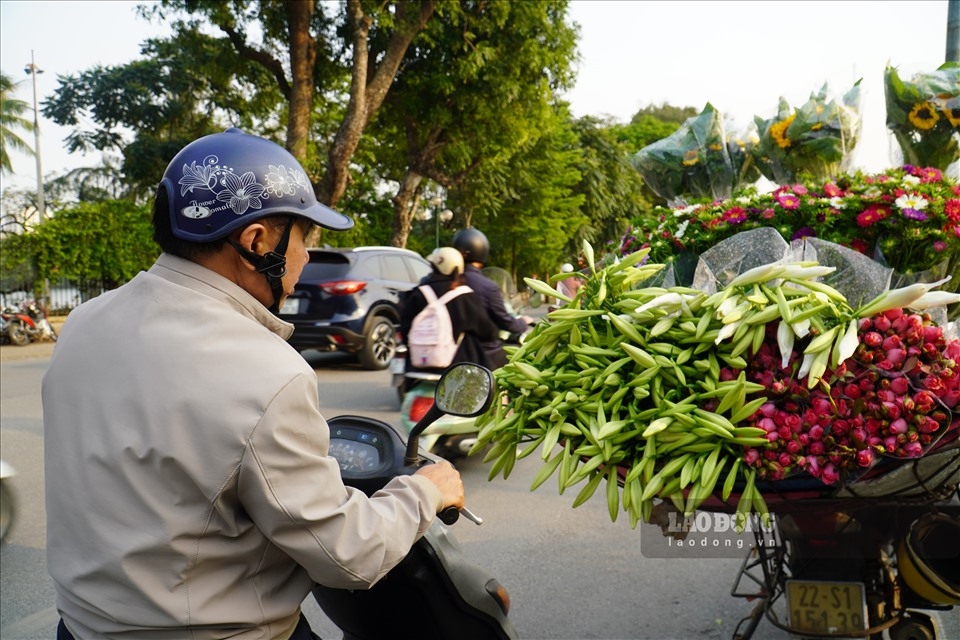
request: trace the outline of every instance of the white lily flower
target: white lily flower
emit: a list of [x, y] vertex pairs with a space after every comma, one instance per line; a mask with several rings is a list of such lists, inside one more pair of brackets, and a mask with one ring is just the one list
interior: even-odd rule
[[660, 295], [637, 308], [634, 312], [641, 313], [649, 309], [654, 308], [669, 307], [673, 310], [677, 309], [685, 299], [683, 295], [675, 292], [670, 292]]
[[802, 279], [806, 280], [827, 275], [835, 271], [837, 267], [819, 266], [786, 265], [781, 275], [782, 278], [798, 279]]
[[798, 338], [802, 338], [808, 335], [810, 330], [811, 324], [810, 319], [806, 319], [799, 322], [794, 323], [790, 325], [792, 328], [794, 333]]
[[858, 319], [852, 319], [849, 323], [846, 331], [838, 346], [838, 364], [840, 364], [853, 355], [859, 343], [858, 332]]
[[735, 333], [737, 328], [744, 320], [739, 320], [725, 325], [721, 328], [715, 340], [715, 344], [720, 344], [724, 340], [730, 337]]
[[775, 278], [779, 277], [784, 267], [782, 264], [774, 263], [763, 265], [748, 270], [740, 274], [729, 283], [728, 287], [741, 286], [758, 282], [765, 282]]
[[740, 296], [731, 296], [724, 300], [717, 309], [716, 313], [718, 318], [721, 318], [731, 313], [737, 307], [740, 302]]
[[800, 369], [797, 374], [797, 378], [800, 379], [808, 375], [811, 369], [811, 367], [815, 358], [818, 354], [805, 354], [802, 361]]
[[787, 368], [790, 358], [792, 354], [795, 341], [795, 335], [793, 330], [788, 322], [781, 320], [778, 325], [777, 334], [777, 341], [782, 359], [781, 364], [781, 368]]
[[923, 310], [935, 307], [944, 306], [960, 302], [960, 293], [947, 292], [943, 291], [930, 291], [908, 305], [910, 309], [919, 310]]
[[923, 297], [931, 290], [949, 281], [952, 276], [948, 276], [934, 283], [917, 283], [901, 288], [887, 291], [856, 311], [858, 317], [868, 317], [892, 309], [908, 307]]

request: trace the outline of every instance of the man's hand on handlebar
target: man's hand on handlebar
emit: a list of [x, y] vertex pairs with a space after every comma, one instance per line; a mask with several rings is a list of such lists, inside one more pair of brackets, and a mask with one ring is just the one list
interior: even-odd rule
[[416, 474], [423, 475], [434, 483], [440, 491], [443, 497], [443, 508], [454, 507], [461, 510], [464, 506], [464, 487], [459, 473], [447, 460], [439, 460], [435, 463], [425, 465], [417, 470]]

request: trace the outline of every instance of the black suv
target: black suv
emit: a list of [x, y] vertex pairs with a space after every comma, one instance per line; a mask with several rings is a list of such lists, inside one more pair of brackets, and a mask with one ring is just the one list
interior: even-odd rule
[[396, 349], [395, 324], [399, 322], [399, 294], [414, 288], [431, 269], [429, 262], [413, 251], [391, 247], [360, 247], [350, 248], [309, 249], [310, 260], [303, 272], [293, 294], [285, 302], [278, 315], [296, 326], [289, 343], [298, 350], [342, 351], [356, 354], [361, 365], [367, 369], [383, 369], [389, 365]]

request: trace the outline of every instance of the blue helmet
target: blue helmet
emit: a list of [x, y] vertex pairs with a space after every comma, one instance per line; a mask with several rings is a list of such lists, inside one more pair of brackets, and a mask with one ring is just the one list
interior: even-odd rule
[[167, 192], [172, 232], [179, 239], [197, 242], [208, 242], [224, 238], [234, 230], [261, 218], [278, 215], [289, 215], [306, 218], [316, 224], [332, 230], [348, 230], [354, 225], [353, 220], [318, 202], [305, 172], [297, 160], [284, 148], [266, 139], [231, 128], [222, 133], [213, 134], [195, 140], [182, 149], [167, 166], [160, 185]]

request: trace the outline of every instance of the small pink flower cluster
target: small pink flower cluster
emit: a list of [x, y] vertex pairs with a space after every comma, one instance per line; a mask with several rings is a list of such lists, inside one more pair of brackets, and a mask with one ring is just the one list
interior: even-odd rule
[[844, 472], [872, 467], [880, 455], [897, 458], [917, 458], [950, 429], [960, 429], [960, 414], [953, 413], [960, 403], [960, 340], [945, 340], [942, 329], [930, 321], [929, 317], [894, 309], [860, 321], [858, 334], [860, 343], [854, 355], [838, 367], [827, 371], [822, 380], [830, 382], [808, 389], [806, 378], [796, 379], [804, 345], [797, 345], [787, 367], [781, 368], [774, 327], [769, 327], [766, 341], [748, 361], [747, 374], [750, 380], [764, 385], [769, 400], [743, 424], [764, 429], [769, 446], [746, 448], [743, 460], [757, 469], [760, 479], [777, 480], [802, 470], [828, 484], [837, 484]]

